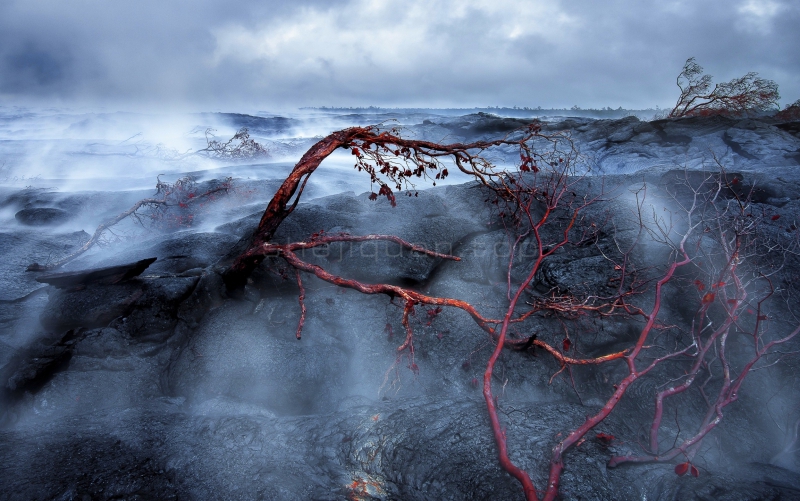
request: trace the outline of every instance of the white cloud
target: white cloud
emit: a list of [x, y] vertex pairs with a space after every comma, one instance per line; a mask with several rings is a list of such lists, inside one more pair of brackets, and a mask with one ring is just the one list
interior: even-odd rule
[[745, 0], [737, 6], [737, 11], [740, 16], [737, 22], [737, 28], [747, 31], [754, 31], [762, 34], [766, 34], [770, 32], [773, 21], [779, 13], [783, 10], [785, 6], [778, 2], [773, 0]]
[[509, 52], [514, 52], [519, 39], [537, 37], [550, 44], [566, 40], [580, 23], [559, 9], [558, 3], [541, 1], [519, 2], [508, 0], [485, 1], [471, 0], [459, 1], [390, 0], [382, 1], [356, 0], [347, 8], [305, 8], [288, 17], [253, 28], [238, 24], [229, 24], [213, 31], [217, 44], [211, 62], [218, 65], [230, 60], [245, 63], [261, 64], [267, 73], [300, 76], [307, 74], [337, 78], [346, 75], [360, 75], [355, 80], [372, 81], [375, 74], [403, 76], [416, 75], [421, 78], [426, 74], [462, 74], [473, 71], [507, 71], [510, 65], [518, 65], [519, 61], [509, 61]]

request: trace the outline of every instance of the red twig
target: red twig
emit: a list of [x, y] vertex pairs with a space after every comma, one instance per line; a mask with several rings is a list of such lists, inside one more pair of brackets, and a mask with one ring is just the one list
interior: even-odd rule
[[296, 278], [299, 289], [299, 293], [298, 300], [300, 305], [301, 313], [296, 331], [296, 338], [300, 340], [305, 319], [306, 315], [306, 307], [304, 302], [305, 296], [305, 289], [302, 282], [300, 271], [299, 269], [295, 269]]

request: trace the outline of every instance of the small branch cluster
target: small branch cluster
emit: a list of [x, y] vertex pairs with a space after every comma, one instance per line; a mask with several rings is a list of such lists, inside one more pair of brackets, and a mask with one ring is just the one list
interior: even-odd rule
[[245, 160], [269, 156], [269, 151], [262, 145], [250, 137], [248, 128], [244, 127], [236, 132], [230, 139], [224, 142], [217, 140], [213, 135], [214, 129], [206, 129], [205, 134], [207, 143], [207, 147], [196, 152], [196, 154], [204, 155], [210, 158], [221, 160]]

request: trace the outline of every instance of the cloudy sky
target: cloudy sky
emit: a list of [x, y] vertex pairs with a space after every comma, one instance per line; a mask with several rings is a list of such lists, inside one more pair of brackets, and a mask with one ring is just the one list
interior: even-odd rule
[[720, 82], [754, 71], [779, 83], [783, 106], [800, 98], [800, 1], [794, 0], [296, 0], [183, 1], [155, 0], [119, 1], [97, 0], [0, 0], [0, 105], [43, 103], [115, 106], [124, 109], [147, 107], [241, 110], [290, 108], [304, 106], [563, 106], [640, 108], [672, 105], [677, 95], [674, 78], [691, 55]]

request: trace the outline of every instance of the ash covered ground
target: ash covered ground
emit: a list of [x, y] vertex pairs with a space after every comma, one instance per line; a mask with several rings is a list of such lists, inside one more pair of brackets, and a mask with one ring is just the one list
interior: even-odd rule
[[[3, 183], [0, 194], [1, 226], [0, 369], [2, 392], [0, 443], [0, 499], [258, 499], [281, 500], [392, 499], [522, 499], [521, 486], [500, 467], [479, 382], [493, 342], [464, 312], [446, 309], [432, 315], [420, 306], [412, 320], [417, 345], [414, 370], [399, 353], [403, 306], [384, 296], [368, 296], [305, 276], [307, 317], [301, 341], [294, 338], [300, 313], [297, 284], [278, 261], [266, 259], [240, 294], [227, 294], [217, 266], [254, 229], [265, 206], [295, 161], [322, 134], [348, 126], [397, 119], [407, 137], [444, 142], [494, 138], [530, 121], [479, 114], [452, 116], [428, 114], [264, 116], [209, 114], [183, 116], [178, 134], [159, 144], [164, 122], [136, 115], [37, 114], [6, 111], [3, 120]], [[591, 211], [607, 223], [595, 243], [555, 254], [537, 278], [538, 290], [603, 290], [611, 275], [603, 256], [639, 228], [630, 210], [632, 194], [646, 183], [651, 197], [676, 213], [697, 173], [719, 171], [720, 163], [752, 199], [752, 211], [763, 216], [766, 233], [789, 249], [800, 218], [800, 124], [762, 119], [697, 118], [648, 122], [631, 117], [614, 120], [550, 117], [544, 131], [569, 130], [590, 171], [577, 187], [589, 193], [609, 192]], [[579, 446], [567, 452], [560, 497], [585, 500], [800, 499], [800, 339], [795, 339], [747, 379], [738, 398], [692, 460], [701, 476], [676, 476], [674, 462], [606, 466], [611, 455], [635, 453], [653, 412], [653, 391], [670, 382], [656, 375], [636, 382], [617, 409]], [[300, 205], [278, 230], [278, 241], [300, 241], [315, 233], [388, 234], [463, 258], [460, 262], [443, 261], [372, 243], [333, 246], [308, 258], [334, 273], [368, 282], [401, 284], [430, 294], [467, 300], [488, 314], [499, 314], [506, 304], [507, 236], [478, 184], [456, 175], [435, 187], [420, 183], [417, 197], [400, 197], [394, 209], [385, 199], [369, 200], [369, 179], [352, 170], [352, 156], [331, 156], [314, 175]], [[513, 461], [530, 473], [537, 487], [545, 485], [551, 450], [559, 438], [601, 407], [624, 368], [622, 362], [564, 372], [545, 353], [505, 351], [497, 369], [496, 391]], [[71, 281], [43, 284], [26, 266], [60, 259], [83, 244], [98, 224], [151, 194], [159, 173], [172, 180], [191, 174], [202, 191], [231, 176], [230, 192], [178, 222], [126, 220], [98, 246], [57, 271], [69, 272], [121, 266], [113, 280], [76, 274]], [[792, 252], [759, 256], [762, 270], [780, 268], [773, 281], [779, 292], [767, 311], [774, 334], [786, 333], [795, 327], [800, 259]], [[243, 126], [273, 154], [264, 161], [229, 163], [185, 153], [205, 146], [204, 130], [214, 126], [221, 137]], [[641, 323], [603, 319], [571, 334], [574, 351], [594, 357], [628, 345]], [[697, 391], [664, 424], [668, 442], [691, 428], [707, 409]], [[677, 289], [665, 294], [664, 322], [691, 323], [686, 294]], [[558, 346], [564, 336], [557, 318], [533, 319], [525, 328]], [[641, 252], [632, 257], [641, 270], [666, 263], [658, 252]], [[126, 265], [157, 257], [136, 276], [120, 279]], [[488, 157], [501, 165], [513, 163], [512, 152], [501, 149]], [[514, 260], [513, 281], [526, 263], [524, 252]], [[616, 437], [611, 442], [596, 438], [596, 432]]]

